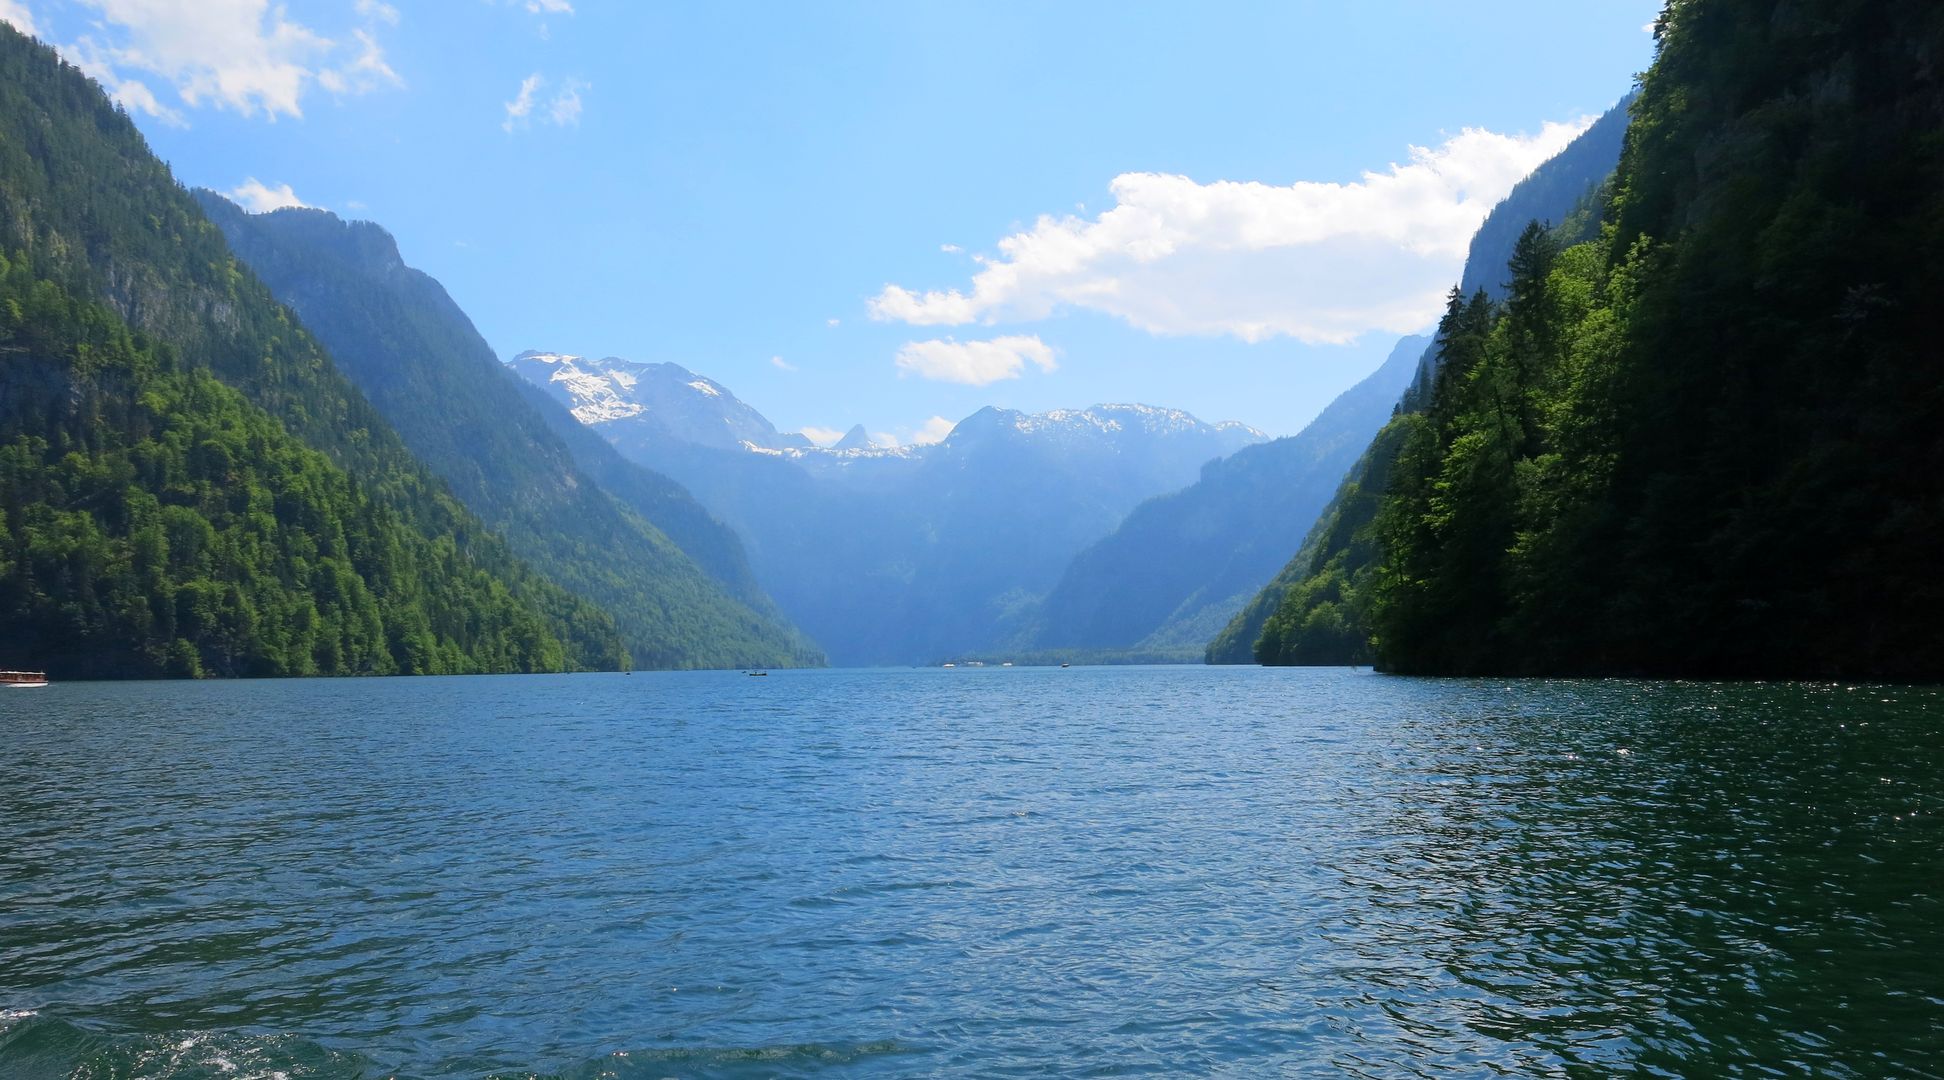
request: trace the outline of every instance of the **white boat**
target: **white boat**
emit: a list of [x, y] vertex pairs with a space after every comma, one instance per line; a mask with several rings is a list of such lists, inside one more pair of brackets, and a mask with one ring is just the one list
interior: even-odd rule
[[0, 685], [12, 688], [31, 688], [44, 687], [48, 685], [48, 680], [45, 672], [11, 671], [0, 671]]

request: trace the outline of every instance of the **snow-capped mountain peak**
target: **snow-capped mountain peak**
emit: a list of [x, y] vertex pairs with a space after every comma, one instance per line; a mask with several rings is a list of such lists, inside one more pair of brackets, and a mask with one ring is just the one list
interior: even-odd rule
[[978, 447], [1002, 444], [1038, 447], [1055, 454], [1136, 452], [1168, 444], [1218, 457], [1267, 438], [1261, 432], [1235, 421], [1211, 425], [1182, 410], [1135, 403], [1112, 403], [1031, 413], [988, 406], [962, 421], [940, 443], [879, 446], [860, 423], [830, 447], [818, 447], [802, 434], [779, 432], [770, 421], [717, 382], [674, 363], [643, 363], [612, 357], [595, 360], [569, 353], [528, 351], [508, 362], [517, 373], [561, 399], [582, 423], [603, 428], [616, 443], [687, 444], [788, 458], [813, 468], [886, 460], [914, 462], [936, 455], [975, 451]]
[[730, 449], [746, 446], [774, 452], [808, 445], [803, 436], [778, 432], [764, 417], [718, 383], [675, 363], [644, 363], [613, 357], [593, 359], [580, 355], [536, 350], [518, 354], [508, 364], [516, 373], [560, 399], [584, 425], [611, 427], [611, 439], [623, 437], [616, 425], [629, 428], [628, 437], [654, 439]]

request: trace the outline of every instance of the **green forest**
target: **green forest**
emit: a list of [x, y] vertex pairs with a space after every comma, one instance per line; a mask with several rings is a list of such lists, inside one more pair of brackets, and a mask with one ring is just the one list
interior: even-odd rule
[[[24, 261], [0, 259], [0, 353], [7, 355], [0, 406], [0, 509], [0, 617], [9, 625], [9, 644], [56, 672], [81, 671], [96, 675], [260, 676], [562, 670], [570, 655], [542, 617], [460, 553], [452, 536], [429, 541], [361, 492], [346, 473], [205, 372], [186, 366], [171, 348], [130, 332], [113, 313], [32, 275]], [[581, 639], [613, 641], [613, 629], [598, 615], [569, 610], [566, 617], [588, 619]], [[612, 646], [606, 654], [573, 659], [615, 665], [624, 659]]]
[[[1944, 380], [1932, 324], [1944, 277], [1944, 8], [1917, 0], [1780, 5], [1756, 0], [1672, 0], [1656, 24], [1657, 56], [1628, 99], [1520, 185], [1486, 220], [1410, 387], [1283, 570], [1205, 650], [1210, 662], [1368, 664], [1399, 673], [1918, 679], [1944, 654], [1944, 578], [1933, 565], [1944, 520]], [[384, 230], [308, 209], [257, 217], [184, 189], [102, 88], [47, 47], [0, 25], [0, 618], [0, 665], [115, 677], [519, 671], [818, 664], [823, 657], [763, 593], [737, 536], [675, 482], [621, 456], [556, 402], [514, 380], [439, 283], [405, 266]], [[1192, 567], [1167, 558], [1140, 582], [1093, 567], [1057, 599], [1102, 636], [1175, 611]], [[927, 539], [988, 555], [1008, 547], [988, 517]], [[863, 575], [820, 582], [802, 570], [775, 589], [830, 584], [831, 603], [874, 611]], [[1216, 590], [1196, 638], [1261, 579], [1258, 566]], [[1181, 531], [1211, 527], [1180, 499], [1146, 515]], [[1278, 522], [1248, 550], [1279, 558], [1299, 524]], [[1302, 521], [1335, 480], [1336, 464], [1307, 481]], [[713, 495], [775, 510], [742, 479]], [[835, 552], [873, 541], [846, 518]]]
[[220, 233], [151, 153], [131, 122], [83, 73], [9, 27], [0, 27], [0, 251], [6, 252], [6, 344], [0, 347], [0, 445], [6, 446], [7, 551], [0, 572], [7, 621], [0, 666], [34, 666], [58, 675], [242, 674], [552, 670], [627, 666], [628, 654], [608, 614], [535, 575], [428, 474], [310, 336], [230, 254]]
[[[579, 424], [557, 401], [530, 399], [436, 280], [403, 265], [392, 237], [374, 223], [347, 223], [327, 211], [295, 208], [251, 216], [212, 192], [194, 192], [198, 202], [222, 230], [235, 254], [298, 315], [343, 372], [400, 435], [413, 455], [438, 475], [456, 496], [536, 572], [611, 614], [636, 665], [655, 668], [794, 666], [821, 664], [822, 653], [789, 626], [754, 582], [738, 538], [670, 480], [625, 461], [598, 435], [582, 433], [597, 449], [564, 441], [558, 432]], [[543, 411], [560, 413], [562, 427], [550, 427]]]
[[1253, 652], [1264, 663], [1373, 662], [1392, 672], [1451, 674], [1609, 673], [1675, 676], [1924, 678], [1944, 653], [1944, 581], [1934, 562], [1944, 515], [1944, 381], [1935, 346], [1934, 303], [1944, 292], [1944, 87], [1934, 63], [1944, 52], [1944, 8], [1922, 2], [1843, 2], [1780, 8], [1750, 0], [1671, 2], [1657, 26], [1659, 57], [1640, 83], [1618, 171], [1598, 202], [1598, 233], [1582, 243], [1534, 224], [1518, 238], [1503, 302], [1453, 289], [1423, 381], [1352, 474], [1277, 594]]

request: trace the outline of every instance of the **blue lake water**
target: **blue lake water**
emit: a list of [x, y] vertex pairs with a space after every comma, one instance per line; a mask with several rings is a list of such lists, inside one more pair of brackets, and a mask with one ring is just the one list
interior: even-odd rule
[[660, 674], [174, 684], [78, 684], [0, 692], [0, 1077], [586, 1077], [1164, 1075], [1264, 1076], [1941, 1075], [1944, 1048], [1944, 693], [1931, 688], [1410, 680], [1344, 671], [1180, 667]]

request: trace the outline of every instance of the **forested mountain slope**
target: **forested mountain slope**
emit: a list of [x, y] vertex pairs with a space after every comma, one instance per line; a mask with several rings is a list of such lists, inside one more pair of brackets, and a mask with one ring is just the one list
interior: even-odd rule
[[[113, 313], [34, 276], [29, 261], [0, 261], [0, 513], [0, 666], [45, 669], [57, 678], [176, 675], [310, 675], [559, 670], [569, 657], [540, 614], [462, 556], [452, 535], [428, 540], [371, 498], [325, 456], [298, 443], [276, 421], [166, 346], [130, 332]], [[620, 656], [593, 657], [611, 666]]]
[[[563, 587], [600, 605], [613, 616], [638, 667], [770, 667], [821, 662], [821, 656], [786, 625], [752, 581], [737, 538], [666, 478], [619, 476], [647, 470], [616, 460], [605, 469], [635, 501], [621, 502], [586, 471], [540, 411], [563, 409], [551, 399], [530, 399], [438, 282], [403, 263], [392, 237], [372, 222], [345, 222], [325, 210], [291, 209], [251, 216], [213, 192], [196, 196], [242, 259], [328, 348], [333, 359], [400, 433], [410, 450], [439, 474], [466, 505], [506, 538], [513, 551]], [[733, 597], [658, 527], [651, 514], [666, 514], [748, 598]]]
[[1379, 369], [1342, 394], [1297, 435], [1247, 447], [1203, 467], [1199, 480], [1182, 490], [1148, 500], [1135, 508], [1112, 534], [1079, 553], [1038, 608], [1027, 642], [1029, 648], [1093, 653], [1103, 650], [1186, 650], [1192, 657], [1279, 568], [1316, 519], [1355, 457], [1387, 419], [1415, 371], [1428, 339], [1406, 336]]
[[[1301, 546], [1274, 579], [1237, 612], [1206, 649], [1210, 663], [1247, 663], [1258, 658], [1254, 646], [1291, 587], [1314, 576], [1315, 582], [1293, 601], [1278, 628], [1279, 635], [1290, 626], [1308, 626], [1307, 635], [1284, 651], [1280, 636], [1266, 655], [1272, 663], [1339, 664], [1368, 661], [1360, 610], [1361, 596], [1347, 577], [1368, 564], [1371, 546], [1357, 531], [1368, 526], [1369, 512], [1383, 489], [1395, 443], [1387, 428], [1374, 438], [1340, 481], [1320, 516], [1307, 523]], [[1522, 230], [1533, 219], [1557, 223], [1577, 238], [1596, 226], [1601, 187], [1618, 163], [1631, 95], [1625, 97], [1559, 153], [1523, 180], [1491, 211], [1470, 243], [1460, 286], [1468, 294], [1503, 295], [1510, 255]], [[1403, 402], [1407, 412], [1428, 389], [1437, 367], [1436, 348], [1425, 348]], [[1322, 567], [1334, 559], [1336, 570], [1327, 574]]]
[[[86, 623], [89, 648], [60, 655], [87, 673], [132, 674], [163, 670], [266, 673], [304, 669], [289, 649], [232, 649], [312, 586], [309, 543], [361, 580], [370, 596], [393, 599], [396, 619], [380, 618], [388, 661], [359, 653], [372, 634], [347, 640], [338, 660], [312, 652], [318, 671], [517, 670], [563, 666], [614, 667], [627, 662], [619, 637], [606, 613], [535, 575], [420, 465], [315, 342], [229, 252], [221, 236], [99, 87], [44, 46], [0, 26], [0, 242], [15, 289], [46, 310], [69, 304], [67, 313], [35, 317], [26, 300], [6, 318], [30, 333], [0, 356], [10, 382], [68, 389], [58, 402], [22, 391], [8, 407], [7, 585], [14, 607], [0, 644], [26, 664]], [[129, 592], [115, 593], [126, 609], [102, 616], [86, 551], [117, 561], [134, 556], [109, 549], [139, 531], [142, 514], [123, 518], [116, 505], [148, 506], [210, 512], [221, 543], [237, 546], [224, 560], [170, 571], [175, 593], [145, 592], [151, 617], [164, 623], [171, 601], [221, 625], [177, 640], [198, 653], [195, 665], [176, 643], [113, 636], [142, 622]], [[240, 521], [230, 522], [202, 501], [230, 475], [215, 448], [181, 466], [142, 445], [191, 439], [230, 452]], [[87, 418], [91, 401], [103, 408], [137, 406], [120, 434]], [[71, 473], [98, 467], [113, 471], [84, 498]], [[71, 570], [59, 586], [30, 575], [65, 558]], [[234, 449], [260, 444], [274, 462], [235, 462]], [[241, 393], [212, 395], [199, 370]], [[288, 451], [278, 433], [318, 452], [315, 459]], [[285, 481], [313, 489], [276, 503]], [[204, 584], [225, 591], [220, 605], [203, 603]], [[273, 546], [305, 560], [279, 569]], [[292, 535], [275, 540], [265, 512]], [[82, 440], [74, 454], [58, 454], [69, 436]], [[120, 321], [136, 332], [124, 347], [118, 340]], [[388, 576], [418, 574], [422, 590]], [[340, 470], [349, 489], [330, 494]], [[359, 548], [361, 529], [378, 549]]]
[[1368, 631], [1378, 661], [1393, 671], [1934, 679], [1944, 667], [1944, 580], [1934, 564], [1944, 517], [1944, 388], [1934, 330], [1936, 297], [1944, 294], [1944, 7], [1914, 0], [1793, 5], [1740, 0], [1670, 3], [1660, 25], [1660, 53], [1643, 82], [1614, 186], [1609, 227], [1597, 241], [1563, 248], [1539, 229], [1522, 236], [1505, 304], [1456, 299], [1440, 332], [1441, 369], [1421, 410], [1403, 418], [1391, 483], [1374, 519]]

